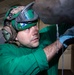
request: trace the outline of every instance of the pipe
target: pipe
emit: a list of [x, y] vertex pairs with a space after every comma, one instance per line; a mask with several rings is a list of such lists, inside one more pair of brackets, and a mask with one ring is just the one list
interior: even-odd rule
[[35, 11], [39, 16], [42, 21], [46, 24], [56, 24], [54, 23], [58, 24], [65, 23], [70, 24], [74, 24], [74, 0], [35, 0], [35, 5], [34, 3], [33, 8]]

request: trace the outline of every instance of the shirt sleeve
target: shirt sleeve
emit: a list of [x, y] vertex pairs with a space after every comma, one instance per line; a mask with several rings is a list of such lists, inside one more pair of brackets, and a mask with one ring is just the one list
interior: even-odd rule
[[0, 75], [34, 75], [43, 70], [48, 69], [48, 64], [45, 53], [44, 52], [42, 49], [39, 49], [34, 52], [30, 54], [21, 56], [17, 56], [13, 54], [7, 50], [5, 49], [8, 49], [3, 47], [2, 49], [0, 45], [0, 72], [2, 72], [2, 74]]

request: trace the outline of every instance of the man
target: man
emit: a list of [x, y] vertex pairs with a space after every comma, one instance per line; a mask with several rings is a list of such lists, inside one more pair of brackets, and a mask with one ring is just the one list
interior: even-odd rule
[[[61, 52], [62, 47], [67, 48], [70, 43], [71, 45], [71, 40], [74, 39], [74, 27], [71, 26], [72, 25], [60, 25], [59, 28], [60, 37], [59, 40], [56, 40], [56, 27], [55, 25], [49, 26], [39, 31], [37, 26], [38, 20], [38, 16], [32, 9], [32, 7], [33, 3], [31, 3], [25, 7], [21, 6], [22, 7], [14, 7], [9, 10], [6, 15], [4, 21], [4, 26], [2, 30], [3, 32], [3, 34], [7, 42], [4, 44], [0, 45], [0, 74], [3, 75], [37, 75], [57, 75], [58, 73], [58, 62], [59, 58], [62, 53]], [[66, 32], [64, 31], [71, 27], [73, 27], [70, 29]], [[65, 34], [63, 34], [64, 32], [65, 32]]]

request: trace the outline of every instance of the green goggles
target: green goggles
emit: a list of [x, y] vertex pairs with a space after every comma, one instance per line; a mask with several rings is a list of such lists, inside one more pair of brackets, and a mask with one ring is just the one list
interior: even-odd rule
[[16, 29], [19, 30], [24, 30], [33, 26], [37, 24], [38, 20], [38, 15], [34, 12], [36, 11], [33, 11], [32, 7], [34, 3], [33, 1], [32, 3], [31, 3], [26, 6], [25, 7], [20, 13], [19, 16], [17, 16], [15, 20], [17, 23]]
[[[12, 14], [11, 12], [14, 8], [13, 8], [10, 10], [9, 11], [6, 16], [5, 20], [9, 20], [11, 23], [11, 24], [15, 30], [19, 31], [24, 30], [36, 25], [38, 21], [38, 16], [34, 10], [33, 11], [32, 7], [34, 3], [35, 2], [33, 2], [29, 4], [22, 9], [22, 10], [15, 14]], [[8, 25], [5, 23], [8, 21], [4, 21], [4, 25]], [[14, 7], [16, 8], [18, 7]]]
[[34, 21], [36, 22], [31, 23], [33, 22], [29, 23], [27, 23], [21, 22], [23, 23], [18, 23], [16, 26], [16, 30], [19, 31], [20, 31], [31, 28], [33, 26], [37, 25], [37, 22], [39, 21]]

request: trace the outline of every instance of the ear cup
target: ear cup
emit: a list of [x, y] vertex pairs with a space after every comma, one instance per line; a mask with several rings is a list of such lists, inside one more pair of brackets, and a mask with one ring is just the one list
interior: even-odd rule
[[3, 35], [7, 42], [9, 40], [11, 35], [7, 30], [3, 29], [2, 34], [3, 32]]
[[2, 30], [2, 33], [4, 37], [6, 40], [7, 41], [9, 41], [12, 36], [12, 32], [9, 26], [4, 26]]

